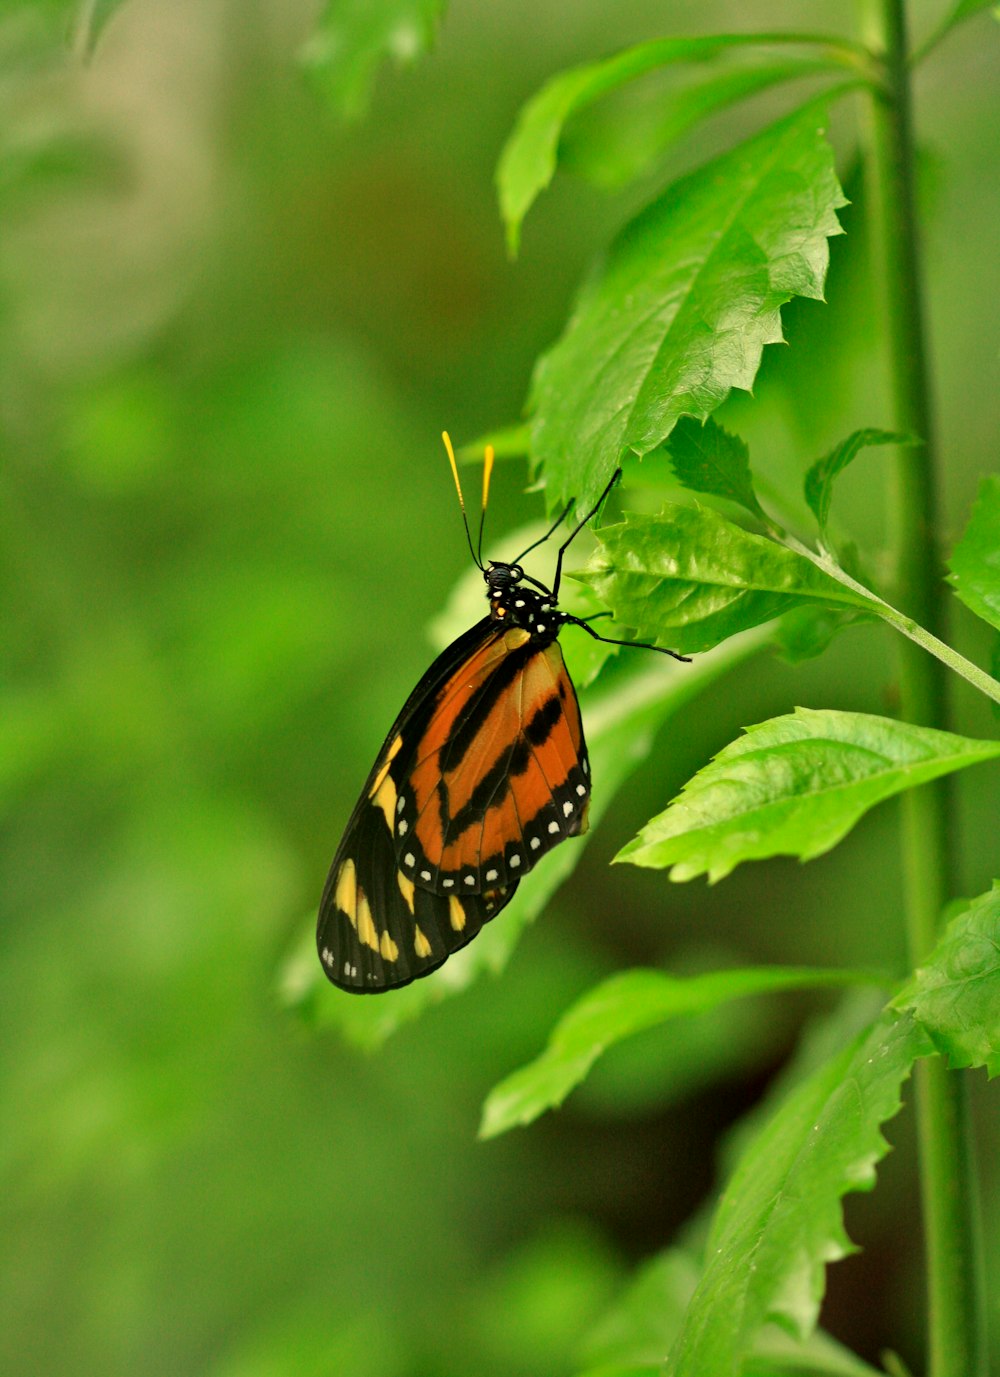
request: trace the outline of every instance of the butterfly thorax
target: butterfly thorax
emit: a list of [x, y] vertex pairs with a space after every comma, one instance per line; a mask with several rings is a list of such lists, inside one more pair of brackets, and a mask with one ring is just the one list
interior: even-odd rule
[[537, 592], [523, 586], [524, 573], [519, 566], [490, 562], [484, 573], [492, 618], [510, 626], [523, 628], [531, 633], [533, 639], [552, 640], [557, 636], [561, 626], [567, 619], [566, 614], [558, 610], [554, 596], [546, 590]]

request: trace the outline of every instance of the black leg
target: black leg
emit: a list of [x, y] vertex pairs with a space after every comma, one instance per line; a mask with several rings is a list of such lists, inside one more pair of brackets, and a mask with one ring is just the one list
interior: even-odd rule
[[581, 520], [561, 546], [558, 552], [555, 575], [552, 590], [554, 600], [558, 598], [558, 592], [560, 584], [562, 562], [565, 551], [583, 528], [597, 515], [611, 491], [621, 478], [623, 470], [619, 467], [615, 472], [594, 507], [585, 518]]
[[[567, 617], [567, 623], [579, 626], [589, 634], [594, 639], [605, 643], [635, 648], [643, 648], [666, 654], [683, 663], [691, 663], [691, 658], [674, 651], [648, 643], [644, 643], [627, 640], [603, 637], [586, 624], [589, 619], [582, 619], [574, 617]], [[612, 615], [609, 613], [597, 615]]]
[[519, 564], [527, 554], [531, 552], [550, 538], [566, 518], [573, 506], [573, 500], [571, 500], [561, 514], [547, 532], [539, 539], [532, 544], [515, 559], [510, 563]]

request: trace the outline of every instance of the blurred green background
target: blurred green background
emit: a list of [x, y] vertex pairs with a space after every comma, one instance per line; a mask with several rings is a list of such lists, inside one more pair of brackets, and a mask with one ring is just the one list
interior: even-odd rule
[[[560, 1114], [496, 1143], [475, 1143], [479, 1104], [492, 1083], [535, 1053], [570, 998], [613, 969], [647, 961], [681, 968], [728, 960], [902, 965], [893, 809], [882, 808], [826, 859], [750, 866], [713, 891], [606, 862], [739, 727], [800, 704], [891, 711], [891, 664], [878, 629], [848, 632], [822, 659], [794, 669], [769, 656], [745, 667], [675, 719], [594, 840], [578, 872], [523, 940], [505, 975], [431, 1011], [369, 1057], [302, 1026], [275, 998], [279, 967], [310, 921], [333, 849], [382, 735], [430, 655], [425, 629], [468, 562], [438, 432], [463, 440], [519, 417], [534, 357], [558, 332], [587, 261], [649, 188], [760, 122], [779, 96], [739, 110], [672, 154], [648, 185], [612, 198], [562, 177], [528, 220], [520, 262], [505, 261], [491, 170], [519, 106], [552, 71], [664, 32], [803, 26], [801, 4], [455, 0], [435, 51], [410, 71], [381, 70], [365, 121], [337, 121], [296, 62], [318, 15], [308, 0], [126, 0], [85, 65], [65, 48], [58, 4], [6, 4], [0, 14], [0, 482], [3, 653], [0, 710], [1, 1371], [13, 1374], [211, 1374], [215, 1377], [437, 1377], [571, 1374], [577, 1341], [622, 1287], [633, 1264], [667, 1242], [712, 1188], [714, 1144], [786, 1056], [814, 1002], [742, 1005], [671, 1048], [643, 1037], [611, 1058]], [[979, 21], [953, 37], [919, 80], [927, 258], [950, 533], [960, 531], [980, 474], [997, 468], [1000, 41]], [[854, 169], [855, 110], [844, 105], [832, 125], [852, 205], [834, 248], [827, 307], [799, 302], [785, 313], [791, 349], [768, 349], [755, 400], [733, 399], [720, 419], [748, 433], [759, 468], [784, 482], [854, 426], [887, 423]], [[833, 1270], [827, 1324], [871, 1357], [889, 1343], [917, 1362], [922, 1329], [911, 1126], [902, 1118], [876, 1195], [849, 1201], [848, 1224], [867, 1251]], [[957, 785], [963, 891], [980, 893], [996, 874], [996, 771], [978, 770]], [[843, 519], [871, 549], [883, 538], [877, 453], [842, 479]], [[519, 464], [499, 469], [490, 522], [494, 554], [506, 529], [542, 512]], [[988, 1239], [997, 1276], [997, 1097], [977, 1081]], [[983, 663], [990, 649], [984, 630], [956, 608], [954, 639]], [[959, 691], [956, 727], [991, 735], [989, 711]], [[817, 30], [844, 24], [843, 5], [808, 6]], [[914, 5], [915, 27], [925, 32], [944, 6]]]

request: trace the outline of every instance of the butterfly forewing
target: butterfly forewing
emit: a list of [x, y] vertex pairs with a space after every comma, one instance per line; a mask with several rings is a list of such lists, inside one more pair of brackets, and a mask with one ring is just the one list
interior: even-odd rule
[[437, 892], [482, 893], [517, 882], [555, 843], [582, 830], [589, 793], [586, 757], [576, 697], [556, 641], [532, 638], [522, 628], [510, 628], [495, 642], [487, 671], [458, 669], [440, 695], [440, 705], [425, 725], [414, 766], [396, 785], [396, 858], [403, 871]]
[[557, 641], [487, 618], [456, 641], [432, 666], [412, 694], [384, 744], [334, 860], [320, 907], [318, 945], [325, 972], [340, 987], [358, 992], [390, 989], [430, 972], [471, 939], [511, 899], [519, 879], [557, 842], [585, 830], [590, 776], [577, 701]]
[[553, 844], [581, 830], [588, 795], [586, 756], [576, 699], [556, 641], [540, 646], [520, 639], [525, 633], [513, 630], [507, 633], [508, 654], [484, 683], [472, 685], [460, 710], [450, 701], [447, 713], [433, 716], [423, 737], [422, 758], [408, 781], [400, 785], [398, 826], [407, 827], [402, 846], [397, 839], [397, 860], [407, 869], [410, 855], [419, 877], [429, 870], [434, 889], [455, 888], [462, 892], [483, 892], [497, 884], [510, 884], [526, 873]]

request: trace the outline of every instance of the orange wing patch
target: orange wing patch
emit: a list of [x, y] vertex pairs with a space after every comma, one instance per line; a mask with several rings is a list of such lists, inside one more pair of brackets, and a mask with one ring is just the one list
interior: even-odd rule
[[513, 883], [564, 837], [583, 832], [589, 793], [589, 769], [576, 696], [556, 640], [539, 646], [521, 628], [511, 628], [470, 660], [445, 685], [416, 749], [409, 775], [399, 781], [395, 849], [399, 867], [421, 885], [437, 893], [482, 894]]

